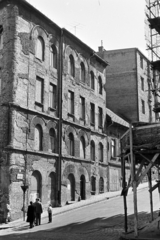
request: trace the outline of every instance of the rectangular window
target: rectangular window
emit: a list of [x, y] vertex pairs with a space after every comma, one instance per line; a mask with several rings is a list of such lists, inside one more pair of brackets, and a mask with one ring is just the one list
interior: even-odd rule
[[1, 24], [0, 27], [0, 50], [3, 49], [3, 28]]
[[141, 100], [142, 108], [142, 113], [145, 114], [145, 104], [144, 100]]
[[80, 97], [80, 118], [84, 120], [85, 120], [85, 99], [82, 97]]
[[72, 91], [68, 91], [68, 112], [73, 115], [74, 115], [74, 93]]
[[92, 103], [90, 103], [90, 123], [94, 125], [95, 123], [95, 105]]
[[50, 92], [49, 99], [50, 103], [49, 101], [49, 107], [55, 109], [56, 107], [56, 85], [50, 84]]
[[98, 107], [98, 127], [102, 127], [103, 125], [103, 111], [101, 107]]
[[43, 79], [39, 77], [37, 77], [36, 80], [36, 102], [39, 103], [43, 104]]
[[140, 66], [143, 70], [143, 58], [144, 57], [140, 56]]
[[141, 90], [144, 91], [144, 79], [145, 78], [141, 77]]
[[111, 157], [116, 157], [116, 141], [117, 140], [113, 139], [111, 141]]

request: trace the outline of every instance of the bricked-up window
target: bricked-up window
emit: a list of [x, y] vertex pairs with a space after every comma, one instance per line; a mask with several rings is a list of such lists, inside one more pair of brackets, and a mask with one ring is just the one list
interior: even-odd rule
[[102, 80], [100, 76], [98, 78], [98, 93], [102, 95], [103, 88], [102, 84]]
[[42, 133], [42, 128], [38, 123], [35, 128], [35, 150], [41, 151], [42, 149], [42, 136], [43, 138]]
[[144, 79], [145, 78], [141, 77], [141, 90], [144, 91]]
[[55, 109], [56, 107], [56, 85], [50, 84], [50, 90], [49, 95], [50, 93], [49, 98], [49, 104], [50, 108]]
[[103, 124], [103, 111], [101, 107], [98, 107], [98, 127], [102, 128]]
[[83, 136], [80, 138], [80, 158], [85, 158], [85, 140]]
[[3, 27], [4, 26], [0, 25], [0, 50], [3, 49]]
[[95, 105], [92, 103], [90, 103], [90, 123], [93, 125], [95, 125]]
[[96, 179], [93, 175], [91, 178], [91, 191], [92, 195], [94, 195], [96, 191]]
[[72, 91], [68, 91], [68, 113], [72, 114], [73, 116], [74, 114], [74, 93]]
[[142, 113], [145, 114], [145, 104], [144, 100], [141, 100]]
[[101, 177], [100, 176], [99, 183], [99, 193], [104, 193], [104, 179]]
[[98, 151], [99, 161], [102, 162], [103, 162], [103, 147], [102, 143], [99, 143], [98, 146]]
[[84, 98], [80, 96], [80, 119], [85, 120], [85, 99]]
[[140, 54], [140, 66], [143, 70], [143, 58]]
[[115, 139], [111, 139], [111, 157], [116, 157], [116, 140]]
[[85, 67], [83, 62], [81, 62], [80, 67], [81, 67], [80, 70], [80, 78], [83, 83], [85, 83]]
[[36, 79], [36, 102], [42, 104], [43, 104], [43, 79], [37, 76]]
[[57, 69], [57, 50], [55, 46], [56, 45], [52, 45], [50, 49], [50, 66], [51, 66], [56, 69]]
[[72, 55], [70, 55], [69, 58], [69, 74], [73, 77], [75, 77], [75, 68], [74, 59]]
[[74, 156], [74, 138], [72, 133], [70, 133], [68, 137], [69, 139], [69, 155]]
[[36, 57], [42, 61], [44, 61], [44, 42], [43, 38], [39, 36], [37, 39], [36, 52]]
[[49, 150], [52, 150], [50, 151], [55, 152], [55, 141], [57, 140], [55, 138], [56, 134], [55, 136], [55, 131], [52, 127], [49, 132]]
[[90, 145], [90, 149], [91, 159], [93, 161], [95, 161], [95, 144], [93, 140], [92, 140]]
[[94, 74], [91, 70], [90, 75], [90, 83], [91, 89], [93, 89], [94, 91], [95, 87], [95, 83]]

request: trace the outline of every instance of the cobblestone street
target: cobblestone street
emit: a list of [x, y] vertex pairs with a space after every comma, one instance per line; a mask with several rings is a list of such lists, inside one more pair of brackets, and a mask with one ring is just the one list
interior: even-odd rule
[[[83, 239], [92, 240], [96, 239], [105, 240], [118, 240], [124, 231], [123, 199], [123, 198], [119, 196], [110, 199], [101, 201], [87, 206], [83, 206], [80, 208], [76, 208], [66, 212], [62, 212], [56, 215], [53, 215], [53, 222], [48, 225], [48, 220], [47, 215], [42, 217], [42, 222], [41, 226], [33, 227], [35, 228], [29, 230], [28, 223], [21, 221], [11, 228], [5, 229], [1, 227], [0, 234], [0, 240], [14, 240], [18, 239], [41, 240], [55, 239], [56, 240], [79, 240]], [[150, 221], [149, 206], [149, 199], [148, 188], [139, 191], [138, 194], [139, 225], [139, 229], [143, 229]], [[128, 232], [133, 232], [134, 223], [133, 212], [133, 197], [132, 193], [127, 196], [128, 214]], [[157, 192], [155, 191], [153, 196], [154, 200], [154, 213], [155, 219], [158, 213], [159, 200]]]

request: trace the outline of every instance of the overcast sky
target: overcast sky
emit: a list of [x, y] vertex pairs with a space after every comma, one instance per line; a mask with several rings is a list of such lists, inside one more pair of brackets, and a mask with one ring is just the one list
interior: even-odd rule
[[42, 12], [54, 22], [61, 27], [64, 27], [75, 35], [94, 50], [97, 51], [99, 46], [101, 45], [101, 40], [103, 41], [103, 45], [106, 50], [137, 47], [148, 57], [148, 54], [146, 50], [145, 33], [145, 25], [144, 21], [145, 17], [145, 0], [28, 0], [28, 2]]

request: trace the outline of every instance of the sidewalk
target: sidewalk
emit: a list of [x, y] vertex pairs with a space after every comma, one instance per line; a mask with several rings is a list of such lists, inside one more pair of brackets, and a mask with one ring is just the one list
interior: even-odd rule
[[[64, 213], [65, 212], [80, 208], [85, 206], [89, 205], [112, 198], [117, 197], [121, 195], [121, 189], [120, 191], [110, 192], [108, 192], [98, 195], [91, 196], [91, 198], [86, 200], [82, 200], [79, 202], [78, 202], [68, 205], [61, 207], [53, 208], [53, 216]], [[28, 223], [22, 219], [18, 219], [18, 220], [13, 221], [7, 224], [1, 224], [0, 226], [0, 230], [5, 229], [19, 227], [23, 226], [28, 225]], [[148, 183], [143, 183], [138, 186], [138, 190], [148, 187]], [[42, 215], [42, 219], [47, 218], [48, 218], [48, 214], [47, 211], [44, 211]], [[132, 189], [130, 188], [128, 192], [128, 194], [132, 193]]]

